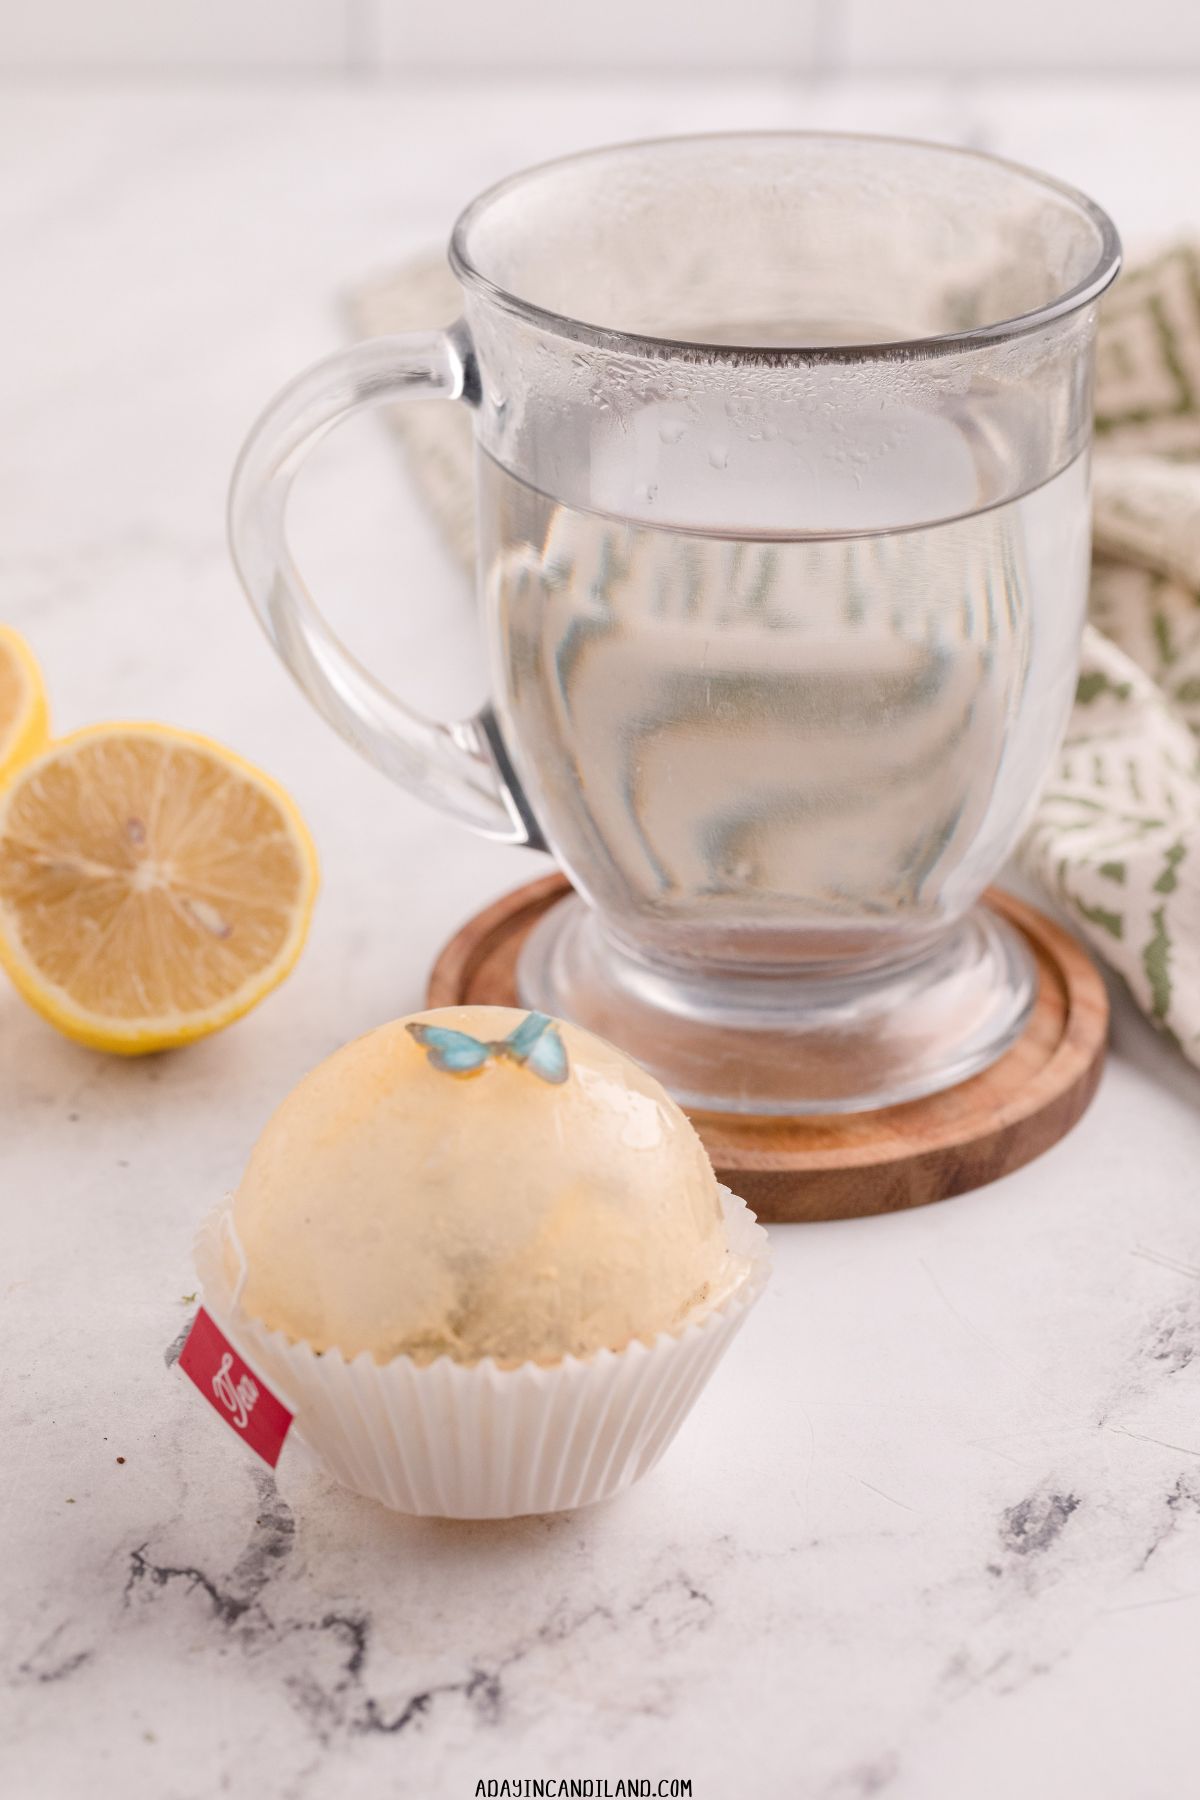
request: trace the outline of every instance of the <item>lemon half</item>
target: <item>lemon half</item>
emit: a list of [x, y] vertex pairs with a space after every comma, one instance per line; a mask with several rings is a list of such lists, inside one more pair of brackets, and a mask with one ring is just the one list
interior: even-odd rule
[[133, 1055], [179, 1045], [220, 1029], [252, 1008], [290, 972], [304, 944], [318, 883], [317, 853], [298, 809], [278, 784], [220, 745], [192, 734], [153, 724], [114, 724], [87, 729], [57, 743], [19, 769], [0, 796], [0, 960], [27, 1001], [68, 1036], [99, 1049]]
[[17, 768], [44, 747], [48, 737], [49, 725], [48, 706], [39, 667], [27, 643], [13, 628], [0, 624], [0, 785]]

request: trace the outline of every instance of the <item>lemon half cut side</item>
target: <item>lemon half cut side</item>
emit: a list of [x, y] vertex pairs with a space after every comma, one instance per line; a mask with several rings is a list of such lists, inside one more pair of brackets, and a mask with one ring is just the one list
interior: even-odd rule
[[114, 724], [90, 728], [57, 742], [20, 769], [0, 795], [0, 960], [25, 998], [66, 1035], [98, 1049], [135, 1055], [183, 1044], [219, 1029], [249, 1011], [285, 978], [304, 944], [318, 883], [317, 854], [301, 815], [282, 787], [227, 749], [203, 737], [156, 724]]
[[12, 773], [44, 747], [49, 735], [49, 712], [44, 686], [38, 665], [27, 643], [13, 628], [0, 624], [0, 784], [4, 783]]

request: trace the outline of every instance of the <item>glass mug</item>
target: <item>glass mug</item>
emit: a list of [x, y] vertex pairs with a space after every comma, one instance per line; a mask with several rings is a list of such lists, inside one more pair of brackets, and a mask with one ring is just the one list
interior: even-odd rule
[[[488, 836], [549, 849], [575, 886], [526, 941], [518, 971], [521, 1003], [578, 1021], [624, 1046], [690, 1106], [761, 1114], [848, 1111], [898, 1102], [960, 1081], [1004, 1052], [1026, 1022], [1037, 982], [1023, 939], [979, 899], [1026, 824], [1072, 705], [1089, 564], [1089, 456], [1095, 303], [1120, 266], [1114, 226], [1085, 196], [1034, 172], [965, 150], [882, 138], [785, 133], [682, 138], [590, 151], [510, 177], [471, 204], [454, 227], [449, 259], [464, 291], [463, 318], [445, 331], [381, 338], [335, 356], [295, 380], [254, 427], [232, 482], [230, 540], [245, 590], [279, 654], [325, 718], [382, 771]], [[470, 407], [476, 444], [479, 585], [495, 700], [470, 721], [437, 723], [392, 695], [336, 640], [303, 587], [284, 538], [287, 492], [301, 459], [327, 428], [361, 408], [435, 395]]]

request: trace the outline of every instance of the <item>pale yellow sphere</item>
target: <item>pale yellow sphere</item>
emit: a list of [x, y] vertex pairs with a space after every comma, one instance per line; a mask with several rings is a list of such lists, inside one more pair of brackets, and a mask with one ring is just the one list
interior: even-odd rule
[[[317, 1349], [430, 1361], [442, 1354], [468, 1364], [490, 1355], [503, 1365], [581, 1355], [655, 1336], [728, 1288], [736, 1273], [727, 1245], [718, 1187], [703, 1145], [687, 1118], [656, 1081], [611, 1044], [572, 1027], [507, 1008], [457, 1006], [390, 1023], [340, 1049], [302, 1080], [267, 1123], [234, 1200], [234, 1222], [248, 1271], [241, 1303], [250, 1314]], [[524, 1026], [514, 1052], [504, 1040]]]

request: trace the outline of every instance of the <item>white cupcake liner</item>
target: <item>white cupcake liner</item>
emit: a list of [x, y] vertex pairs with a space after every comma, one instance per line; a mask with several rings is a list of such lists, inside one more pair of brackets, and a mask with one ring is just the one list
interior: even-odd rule
[[556, 1365], [500, 1368], [490, 1359], [465, 1367], [445, 1357], [421, 1366], [405, 1355], [380, 1364], [364, 1351], [349, 1361], [337, 1350], [321, 1354], [248, 1316], [238, 1304], [242, 1282], [230, 1283], [221, 1241], [232, 1220], [228, 1202], [207, 1219], [196, 1240], [195, 1259], [206, 1308], [230, 1341], [294, 1411], [297, 1433], [342, 1484], [395, 1510], [417, 1515], [465, 1518], [501, 1518], [571, 1509], [612, 1498], [655, 1466], [767, 1283], [771, 1266], [767, 1236], [743, 1201], [721, 1188], [728, 1246], [747, 1266], [727, 1295], [668, 1333], [579, 1359], [569, 1356]]

